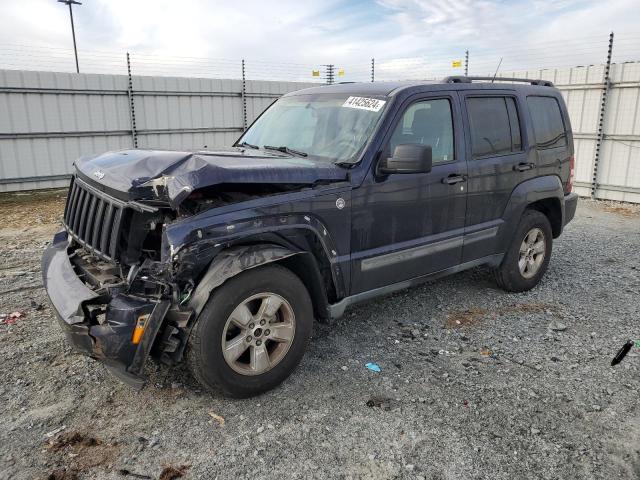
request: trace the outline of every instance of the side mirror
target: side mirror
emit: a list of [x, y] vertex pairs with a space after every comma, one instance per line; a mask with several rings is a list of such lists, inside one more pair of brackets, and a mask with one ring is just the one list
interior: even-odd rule
[[381, 160], [378, 166], [378, 171], [383, 174], [416, 173], [427, 173], [431, 171], [432, 167], [432, 148], [430, 145], [412, 144], [402, 144], [395, 147], [392, 157]]

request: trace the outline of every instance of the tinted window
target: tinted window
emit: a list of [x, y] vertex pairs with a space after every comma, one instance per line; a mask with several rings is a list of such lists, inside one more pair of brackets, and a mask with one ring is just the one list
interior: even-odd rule
[[396, 146], [402, 144], [420, 144], [432, 146], [433, 164], [454, 160], [453, 132], [451, 106], [448, 99], [435, 99], [433, 100], [423, 101], [412, 104], [404, 113], [393, 134], [390, 143], [390, 150], [392, 154]]
[[538, 148], [552, 148], [566, 145], [566, 134], [559, 105], [556, 99], [552, 97], [530, 96], [527, 100], [532, 119], [536, 142]]
[[521, 150], [521, 138], [517, 111], [514, 98], [509, 97], [472, 97], [467, 99], [467, 107], [469, 114], [471, 132], [473, 157], [479, 157], [503, 154]]

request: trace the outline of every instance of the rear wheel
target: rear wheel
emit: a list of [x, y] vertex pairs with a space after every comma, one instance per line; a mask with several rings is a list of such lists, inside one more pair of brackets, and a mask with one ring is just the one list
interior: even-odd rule
[[190, 337], [187, 358], [193, 374], [203, 386], [211, 390], [221, 390], [229, 396], [246, 397], [258, 394], [273, 388], [289, 376], [301, 360], [311, 334], [313, 322], [313, 310], [309, 295], [302, 281], [290, 271], [277, 265], [269, 265], [244, 272], [226, 282], [212, 294], [199, 317]]
[[501, 264], [495, 271], [496, 281], [501, 288], [514, 292], [520, 292], [528, 290], [537, 285], [547, 270], [552, 251], [552, 234], [550, 222], [546, 216], [537, 210], [526, 210], [522, 217], [511, 245]]

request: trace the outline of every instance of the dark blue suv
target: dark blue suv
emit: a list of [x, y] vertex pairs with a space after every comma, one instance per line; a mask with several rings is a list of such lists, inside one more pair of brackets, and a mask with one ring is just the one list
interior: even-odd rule
[[574, 148], [568, 114], [561, 93], [548, 81], [451, 77], [437, 82], [339, 84], [308, 89], [285, 95], [268, 108], [231, 148], [196, 152], [132, 150], [109, 153], [77, 160], [64, 215], [64, 227], [43, 255], [43, 281], [66, 335], [79, 350], [103, 362], [116, 376], [138, 387], [143, 381], [143, 365], [149, 356], [168, 365], [187, 359], [196, 378], [206, 387], [237, 396], [249, 396], [268, 390], [283, 381], [301, 360], [315, 320], [339, 317], [349, 305], [479, 265], [493, 266], [498, 284], [511, 292], [531, 289], [542, 279], [551, 258], [552, 242], [574, 216], [578, 198], [572, 191]]

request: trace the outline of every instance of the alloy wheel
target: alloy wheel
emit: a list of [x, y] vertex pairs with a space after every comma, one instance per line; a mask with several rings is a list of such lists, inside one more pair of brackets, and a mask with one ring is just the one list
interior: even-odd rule
[[525, 236], [520, 247], [518, 265], [520, 272], [523, 277], [528, 279], [534, 277], [540, 269], [544, 261], [546, 253], [546, 241], [544, 233], [540, 228], [532, 228]]
[[267, 372], [276, 366], [286, 355], [293, 342], [295, 334], [295, 315], [291, 306], [288, 301], [279, 295], [272, 293], [259, 293], [248, 298], [239, 304], [230, 315], [226, 322], [222, 337], [222, 349], [224, 358], [229, 367], [238, 373], [245, 375], [259, 375]]

